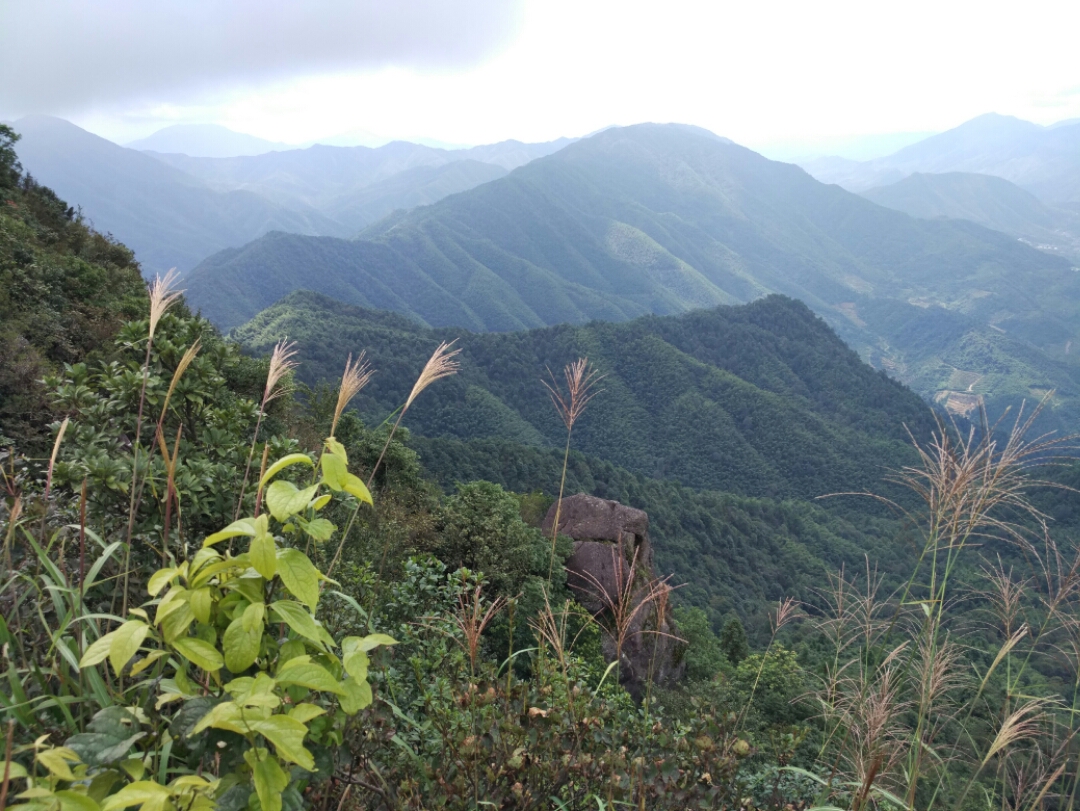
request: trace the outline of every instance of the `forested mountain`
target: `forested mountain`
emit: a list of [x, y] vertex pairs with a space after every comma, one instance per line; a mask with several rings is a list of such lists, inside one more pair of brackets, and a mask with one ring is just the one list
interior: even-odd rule
[[874, 187], [893, 183], [916, 172], [931, 173], [959, 172], [988, 174], [1004, 178], [1050, 203], [1080, 201], [1080, 122], [1060, 122], [1058, 126], [1044, 127], [1009, 116], [985, 114], [954, 128], [904, 148], [889, 156], [863, 162], [850, 161], [828, 158], [807, 162], [804, 168], [823, 182], [839, 184], [853, 191], [862, 191]]
[[[316, 146], [244, 157], [215, 158], [153, 152], [121, 147], [61, 119], [33, 115], [17, 122], [13, 128], [23, 135], [19, 154], [28, 172], [77, 204], [100, 231], [111, 233], [131, 247], [147, 273], [176, 267], [183, 273], [219, 250], [241, 246], [270, 231], [352, 238], [366, 226], [397, 209], [426, 204], [505, 175], [507, 170], [563, 147], [567, 138], [539, 145], [513, 141], [452, 151], [398, 141], [379, 148]], [[222, 143], [222, 132], [201, 130], [176, 132], [171, 128], [150, 144], [163, 149], [209, 141], [202, 151], [259, 149], [234, 132]]]
[[63, 199], [21, 172], [13, 147], [15, 134], [0, 124], [0, 449], [17, 442], [23, 450], [40, 452], [48, 441], [46, 427], [54, 416], [44, 378], [65, 363], [78, 363], [99, 354], [110, 342], [123, 320], [144, 310], [146, 302], [145, 288], [131, 251], [89, 227]]
[[298, 342], [303, 359], [302, 377], [312, 383], [337, 377], [348, 355], [364, 350], [378, 373], [356, 401], [364, 417], [381, 420], [405, 399], [418, 371], [440, 340], [460, 339], [462, 371], [409, 412], [409, 425], [423, 435], [504, 440], [539, 447], [561, 447], [566, 431], [551, 406], [540, 376], [545, 368], [560, 371], [566, 362], [585, 355], [606, 376], [587, 422], [575, 429], [575, 448], [647, 477], [674, 479], [688, 485], [749, 495], [808, 498], [832, 492], [862, 489], [881, 478], [883, 466], [906, 459], [909, 429], [919, 436], [927, 435], [933, 421], [925, 404], [907, 388], [865, 365], [806, 305], [777, 295], [740, 307], [721, 307], [670, 317], [645, 317], [628, 322], [549, 327], [525, 332], [472, 334], [459, 329], [427, 330], [396, 314], [354, 308], [308, 292], [297, 292], [258, 316], [234, 334], [252, 351], [262, 353], [285, 335]]
[[[510, 330], [593, 319], [618, 320], [750, 300], [774, 291], [800, 299], [825, 318], [860, 353], [932, 397], [943, 391], [978, 396], [1033, 396], [1031, 389], [1070, 388], [1057, 374], [1072, 361], [1070, 342], [1077, 336], [1080, 280], [1065, 260], [1037, 251], [1006, 235], [967, 222], [914, 219], [813, 179], [795, 166], [776, 163], [702, 130], [677, 125], [643, 125], [607, 130], [473, 190], [382, 221], [354, 242], [276, 234], [206, 260], [189, 279], [189, 299], [217, 324], [233, 327], [294, 289], [312, 288], [345, 302], [406, 313], [429, 325], [457, 324], [475, 330]], [[918, 334], [897, 329], [897, 320], [931, 322], [932, 329]], [[953, 372], [967, 375], [959, 391]], [[960, 410], [965, 399], [945, 395]]]
[[968, 220], [1021, 239], [1042, 250], [1058, 253], [1080, 264], [1080, 215], [1071, 209], [1046, 205], [1032, 194], [1001, 178], [983, 174], [950, 172], [941, 174], [917, 173], [890, 185], [872, 188], [862, 192], [862, 196], [878, 204], [922, 218], [947, 217]]
[[125, 144], [127, 148], [162, 153], [178, 153], [191, 156], [212, 157], [230, 157], [242, 155], [257, 155], [265, 152], [287, 150], [296, 147], [283, 143], [270, 141], [243, 133], [236, 132], [220, 125], [212, 124], [182, 124], [165, 127], [144, 138]]
[[13, 128], [20, 134], [19, 155], [25, 170], [77, 206], [99, 231], [110, 233], [132, 249], [146, 273], [162, 272], [172, 267], [188, 270], [209, 254], [231, 246], [239, 246], [269, 231], [280, 230], [311, 234], [346, 234], [340, 227], [312, 209], [285, 208], [257, 194], [243, 190], [216, 191], [190, 175], [136, 150], [123, 148], [58, 118], [34, 116], [21, 119]]

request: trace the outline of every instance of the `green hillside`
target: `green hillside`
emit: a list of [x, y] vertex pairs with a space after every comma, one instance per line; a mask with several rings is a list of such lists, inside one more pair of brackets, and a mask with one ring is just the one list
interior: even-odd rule
[[1002, 178], [972, 173], [952, 172], [940, 174], [916, 173], [893, 184], [866, 190], [861, 195], [880, 205], [923, 218], [945, 217], [968, 220], [1021, 239], [1033, 246], [1068, 257], [1072, 262], [1080, 262], [1080, 216], [1071, 210], [1045, 204], [1032, 194]]
[[559, 373], [566, 362], [586, 355], [605, 376], [602, 395], [590, 407], [590, 418], [575, 430], [574, 448], [638, 474], [747, 495], [809, 498], [837, 491], [864, 490], [879, 483], [885, 466], [909, 458], [906, 426], [922, 437], [933, 423], [925, 403], [901, 385], [862, 363], [806, 305], [777, 295], [740, 307], [723, 307], [672, 317], [646, 317], [627, 322], [552, 327], [524, 332], [474, 334], [458, 329], [424, 329], [397, 315], [359, 309], [300, 291], [269, 309], [234, 334], [249, 350], [262, 353], [285, 335], [298, 342], [304, 362], [300, 374], [309, 383], [338, 377], [348, 354], [364, 350], [378, 372], [355, 402], [366, 419], [380, 421], [406, 398], [415, 376], [439, 341], [459, 338], [463, 371], [418, 402], [409, 413], [408, 426], [424, 436], [498, 440], [544, 448], [561, 448], [565, 435], [540, 379], [547, 368]]
[[6, 449], [18, 439], [21, 449], [41, 452], [47, 425], [55, 416], [43, 378], [65, 363], [78, 363], [101, 353], [124, 321], [145, 307], [146, 290], [131, 250], [92, 229], [63, 199], [22, 172], [15, 154], [16, 135], [0, 124], [0, 449]]
[[[1034, 249], [1013, 237], [966, 221], [917, 219], [818, 182], [794, 166], [774, 162], [702, 130], [676, 125], [644, 125], [605, 131], [472, 190], [385, 219], [353, 242], [273, 233], [246, 246], [210, 257], [189, 278], [189, 298], [203, 313], [225, 328], [236, 326], [295, 289], [312, 289], [347, 303], [405, 313], [423, 324], [501, 331], [599, 319], [615, 321], [748, 301], [776, 291], [804, 301], [864, 357], [930, 398], [940, 398], [962, 413], [961, 403], [1013, 403], [1051, 388], [1060, 389], [1067, 406], [1080, 335], [1080, 279], [1067, 260]], [[895, 330], [895, 322], [915, 306], [924, 310], [920, 323], [932, 322], [924, 334]], [[971, 335], [997, 346], [992, 363], [970, 349]], [[969, 381], [958, 390], [952, 371]]]

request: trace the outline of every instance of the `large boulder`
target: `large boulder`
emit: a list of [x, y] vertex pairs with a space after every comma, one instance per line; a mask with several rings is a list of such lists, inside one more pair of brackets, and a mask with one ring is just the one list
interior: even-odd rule
[[684, 672], [683, 646], [670, 615], [669, 587], [654, 574], [648, 533], [649, 519], [645, 512], [616, 502], [579, 493], [551, 506], [543, 525], [545, 533], [551, 533], [557, 519], [559, 533], [574, 539], [573, 551], [566, 565], [568, 584], [581, 604], [594, 615], [604, 630], [603, 651], [609, 662], [621, 657], [620, 681], [636, 697], [640, 697], [648, 681], [664, 685], [676, 682]]

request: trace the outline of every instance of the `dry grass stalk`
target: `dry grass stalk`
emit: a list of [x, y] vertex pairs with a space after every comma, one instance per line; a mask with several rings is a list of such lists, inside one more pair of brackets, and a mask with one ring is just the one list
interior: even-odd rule
[[283, 378], [296, 368], [297, 364], [293, 359], [297, 353], [295, 341], [291, 343], [282, 338], [275, 346], [272, 352], [263, 396], [245, 467], [245, 471], [234, 515], [234, 520], [239, 518], [250, 475], [250, 471], [259, 434], [267, 405], [286, 391], [285, 387], [280, 384]]
[[462, 639], [455, 639], [469, 658], [471, 671], [475, 675], [481, 640], [485, 629], [506, 604], [506, 599], [500, 596], [485, 607], [482, 584], [477, 583], [470, 593], [463, 592], [458, 595], [458, 610], [454, 617], [454, 622], [461, 635]]
[[440, 343], [425, 365], [405, 402], [401, 408], [377, 460], [370, 473], [367, 484], [371, 488], [376, 473], [383, 460], [398, 427], [407, 410], [419, 395], [423, 391], [434, 382], [455, 374], [460, 370], [460, 363], [455, 359], [461, 350], [452, 348], [456, 340]]
[[69, 425], [69, 418], [65, 417], [58, 430], [50, 458], [47, 470], [45, 493], [45, 500], [49, 498], [55, 465], [63, 438]]
[[161, 318], [171, 305], [181, 297], [183, 291], [174, 289], [175, 284], [179, 278], [176, 268], [172, 268], [162, 278], [159, 274], [149, 286], [150, 309], [149, 316], [149, 338], [152, 342], [158, 324]]
[[361, 351], [354, 362], [351, 353], [348, 357], [339, 388], [330, 434], [334, 436], [338, 422], [345, 409], [352, 400], [369, 382], [374, 372], [365, 358], [366, 353]]
[[564, 369], [567, 390], [565, 395], [549, 368], [548, 373], [551, 382], [541, 381], [548, 391], [553, 404], [568, 431], [572, 431], [573, 426], [584, 411], [590, 400], [603, 390], [592, 390], [595, 385], [603, 379], [604, 375], [600, 375], [598, 370], [590, 366], [587, 357], [583, 357], [566, 365]]
[[552, 529], [552, 539], [550, 552], [548, 581], [551, 582], [561, 511], [561, 504], [564, 493], [570, 443], [573, 427], [584, 411], [590, 400], [602, 391], [592, 388], [604, 377], [594, 368], [590, 367], [587, 357], [583, 357], [566, 365], [564, 371], [568, 391], [563, 393], [550, 369], [547, 370], [551, 382], [540, 380], [548, 391], [552, 402], [566, 428], [567, 432], [558, 498], [556, 502], [556, 514]]

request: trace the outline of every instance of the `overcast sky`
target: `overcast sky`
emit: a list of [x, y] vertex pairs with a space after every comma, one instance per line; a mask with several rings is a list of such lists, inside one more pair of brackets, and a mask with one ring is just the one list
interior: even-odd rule
[[299, 143], [360, 129], [391, 138], [424, 137], [467, 145], [511, 138], [535, 141], [585, 134], [608, 125], [653, 121], [691, 122], [751, 146], [880, 133], [941, 131], [990, 110], [1046, 124], [1080, 115], [1080, 62], [1074, 41], [1080, 21], [1078, 0], [1034, 0], [1006, 3], [993, 0], [864, 0], [661, 2], [587, 0], [71, 0], [0, 0], [0, 121], [36, 112], [57, 115], [121, 143], [174, 123], [215, 123], [272, 140]]

